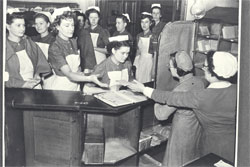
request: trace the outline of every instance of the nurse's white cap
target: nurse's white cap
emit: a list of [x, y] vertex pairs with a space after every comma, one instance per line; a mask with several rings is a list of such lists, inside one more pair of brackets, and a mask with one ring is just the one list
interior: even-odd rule
[[52, 22], [52, 16], [50, 12], [41, 11], [36, 13], [40, 13], [48, 17], [49, 21]]
[[151, 9], [155, 7], [160, 8], [161, 8], [161, 4], [155, 4], [157, 3], [151, 5]]
[[152, 16], [152, 14], [147, 12], [143, 12], [140, 14]]
[[97, 6], [91, 6], [87, 8], [87, 10], [94, 9], [98, 11], [99, 12], [100, 12], [100, 8]]
[[223, 77], [224, 78], [229, 78], [233, 76], [234, 76], [237, 71], [238, 66], [237, 62], [237, 58], [233, 55], [231, 53], [220, 51], [218, 51], [214, 53], [213, 58], [213, 63], [214, 67], [213, 71], [219, 76]]
[[10, 14], [19, 12], [21, 11], [17, 8], [9, 7], [7, 9], [7, 14]]
[[130, 22], [130, 18], [128, 13], [126, 13], [121, 15], [125, 16], [128, 20], [128, 22]]
[[51, 22], [54, 22], [57, 16], [61, 15], [65, 12], [67, 11], [71, 11], [70, 7], [64, 7], [62, 8], [58, 8], [54, 9], [54, 11], [51, 17]]

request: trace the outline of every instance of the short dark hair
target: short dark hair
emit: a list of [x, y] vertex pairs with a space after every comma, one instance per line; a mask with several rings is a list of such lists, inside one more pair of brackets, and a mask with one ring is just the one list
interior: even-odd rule
[[34, 20], [37, 18], [43, 18], [47, 23], [51, 23], [50, 22], [49, 18], [44, 14], [42, 13], [38, 13], [34, 15]]
[[128, 18], [125, 16], [121, 14], [120, 14], [116, 16], [116, 19], [119, 18], [123, 20], [123, 22], [127, 23], [128, 25], [129, 21]]
[[112, 54], [112, 49], [115, 48], [113, 49], [117, 50], [124, 46], [126, 47], [130, 47], [129, 43], [125, 41], [112, 41], [114, 42], [110, 42], [107, 46], [107, 52], [110, 54]]
[[151, 23], [150, 30], [152, 30], [152, 28], [153, 28], [155, 23], [152, 16], [150, 15], [145, 14], [141, 14], [140, 19], [141, 20], [146, 19], [144, 18], [148, 18], [152, 24]]
[[74, 23], [76, 23], [75, 19], [76, 21], [75, 14], [71, 11], [66, 11], [64, 12], [63, 13], [63, 14], [56, 17], [56, 18], [53, 23], [55, 26], [58, 25], [62, 24], [61, 23], [61, 20], [66, 19], [71, 19], [71, 17], [74, 21]]
[[85, 14], [78, 11], [74, 11], [74, 12], [76, 16], [77, 19], [78, 16], [82, 16], [85, 22], [86, 20], [86, 15]]
[[8, 13], [7, 15], [7, 19], [6, 20], [7, 24], [12, 24], [14, 19], [24, 19], [25, 21], [24, 17], [24, 13], [20, 12], [14, 12], [11, 14]]
[[88, 19], [90, 17], [88, 16], [92, 13], [97, 13], [100, 19], [100, 12], [97, 10], [92, 8], [88, 10], [85, 12], [85, 13]]

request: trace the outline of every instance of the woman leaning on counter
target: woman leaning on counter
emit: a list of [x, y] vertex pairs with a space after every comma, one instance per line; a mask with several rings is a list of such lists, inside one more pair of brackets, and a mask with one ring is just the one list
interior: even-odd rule
[[71, 38], [74, 32], [74, 22], [75, 16], [69, 7], [64, 8], [56, 9], [52, 15], [52, 19], [54, 25], [58, 31], [55, 41], [50, 45], [48, 53], [49, 57], [48, 58], [49, 63], [50, 63], [55, 74], [53, 80], [50, 85], [45, 86], [46, 89], [63, 90], [67, 90], [76, 91], [80, 90], [79, 82], [93, 82], [100, 86], [105, 86], [107, 85], [102, 83], [98, 80], [97, 75], [86, 76], [81, 72], [80, 63], [80, 57], [77, 50], [77, 46], [76, 39]]
[[25, 23], [24, 16], [17, 10], [13, 8], [9, 8], [7, 11], [7, 27], [8, 33], [6, 43], [6, 70], [9, 74], [9, 80], [5, 82], [7, 87], [15, 87], [32, 88], [36, 87], [37, 88], [41, 88], [40, 81], [41, 83], [41, 77], [50, 73], [51, 69], [42, 51], [36, 43], [32, 41], [29, 37], [24, 36], [25, 30]]
[[201, 147], [201, 154], [205, 155], [209, 153], [214, 153], [234, 163], [235, 142], [236, 114], [236, 107], [237, 89], [236, 85], [230, 83], [229, 79], [237, 73], [237, 59], [231, 53], [219, 51], [216, 52], [212, 51], [208, 53], [203, 69], [205, 73], [205, 77], [211, 84], [204, 90], [184, 92], [176, 92], [162, 91], [149, 88], [138, 82], [129, 86], [132, 90], [142, 92], [147, 96], [158, 102], [177, 107], [185, 107], [193, 109], [193, 110], [202, 126]]

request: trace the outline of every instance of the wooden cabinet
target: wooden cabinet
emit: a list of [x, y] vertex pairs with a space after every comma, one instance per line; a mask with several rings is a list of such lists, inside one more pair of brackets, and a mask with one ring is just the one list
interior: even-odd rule
[[[91, 126], [91, 116], [101, 116], [101, 119], [97, 119], [98, 126], [94, 127], [103, 129], [102, 140], [98, 141], [103, 148], [96, 151], [103, 150], [103, 162], [97, 164], [103, 166], [138, 166], [138, 150], [139, 136], [141, 128], [141, 106], [146, 105], [149, 101], [118, 107], [112, 107], [100, 101], [92, 96], [86, 96], [79, 92], [63, 91], [41, 90], [36, 90], [16, 88], [6, 88], [6, 94], [9, 96], [6, 99], [6, 112], [12, 112], [12, 116], [19, 120], [17, 125], [18, 129], [12, 128], [6, 131], [13, 135], [10, 136], [13, 145], [7, 145], [6, 152], [12, 149], [13, 155], [9, 155], [9, 162], [15, 162], [14, 155], [21, 155], [25, 155], [25, 163], [15, 163], [16, 166], [24, 165], [29, 166], [92, 166], [97, 163], [89, 160], [87, 163], [83, 162], [82, 156], [84, 151], [88, 151], [84, 147], [86, 131]], [[14, 151], [24, 145], [26, 149], [22, 148], [20, 153], [15, 153]], [[7, 116], [7, 126], [11, 125], [11, 120]], [[24, 137], [24, 140], [19, 139], [15, 140], [16, 137]], [[89, 150], [94, 154], [94, 149]], [[85, 140], [88, 142], [89, 138]]]
[[215, 7], [207, 12], [204, 18], [200, 20], [196, 20], [196, 32], [194, 44], [194, 52], [193, 56], [194, 62], [196, 66], [196, 75], [203, 75], [203, 71], [200, 69], [205, 61], [207, 53], [212, 50], [215, 51], [226, 51], [231, 53], [236, 56], [238, 55], [238, 17], [237, 19], [238, 13], [238, 8], [231, 8]]

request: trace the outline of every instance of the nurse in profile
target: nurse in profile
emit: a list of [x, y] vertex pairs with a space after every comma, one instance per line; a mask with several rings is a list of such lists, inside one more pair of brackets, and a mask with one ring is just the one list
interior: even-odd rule
[[41, 89], [41, 77], [45, 76], [51, 73], [51, 69], [42, 51], [37, 44], [28, 37], [24, 36], [25, 30], [25, 22], [23, 14], [18, 11], [17, 9], [13, 8], [8, 8], [7, 11], [7, 27], [8, 33], [7, 31], [6, 48], [6, 71], [9, 75], [9, 80], [5, 82], [6, 87], [14, 87], [31, 88], [36, 88]]
[[88, 76], [84, 75], [81, 71], [80, 64], [80, 57], [77, 50], [77, 46], [76, 39], [71, 38], [74, 32], [74, 19], [75, 15], [73, 13], [70, 8], [66, 7], [66, 8], [55, 9], [54, 13], [52, 15], [52, 19], [54, 25], [58, 31], [58, 35], [56, 36], [56, 40], [50, 45], [49, 50], [49, 55], [48, 60], [52, 67], [54, 72], [54, 78], [50, 85], [48, 84], [45, 89], [61, 90], [76, 91], [80, 90], [79, 82], [92, 82], [102, 87], [106, 87], [106, 84], [101, 83], [98, 79], [98, 75], [92, 75]]

